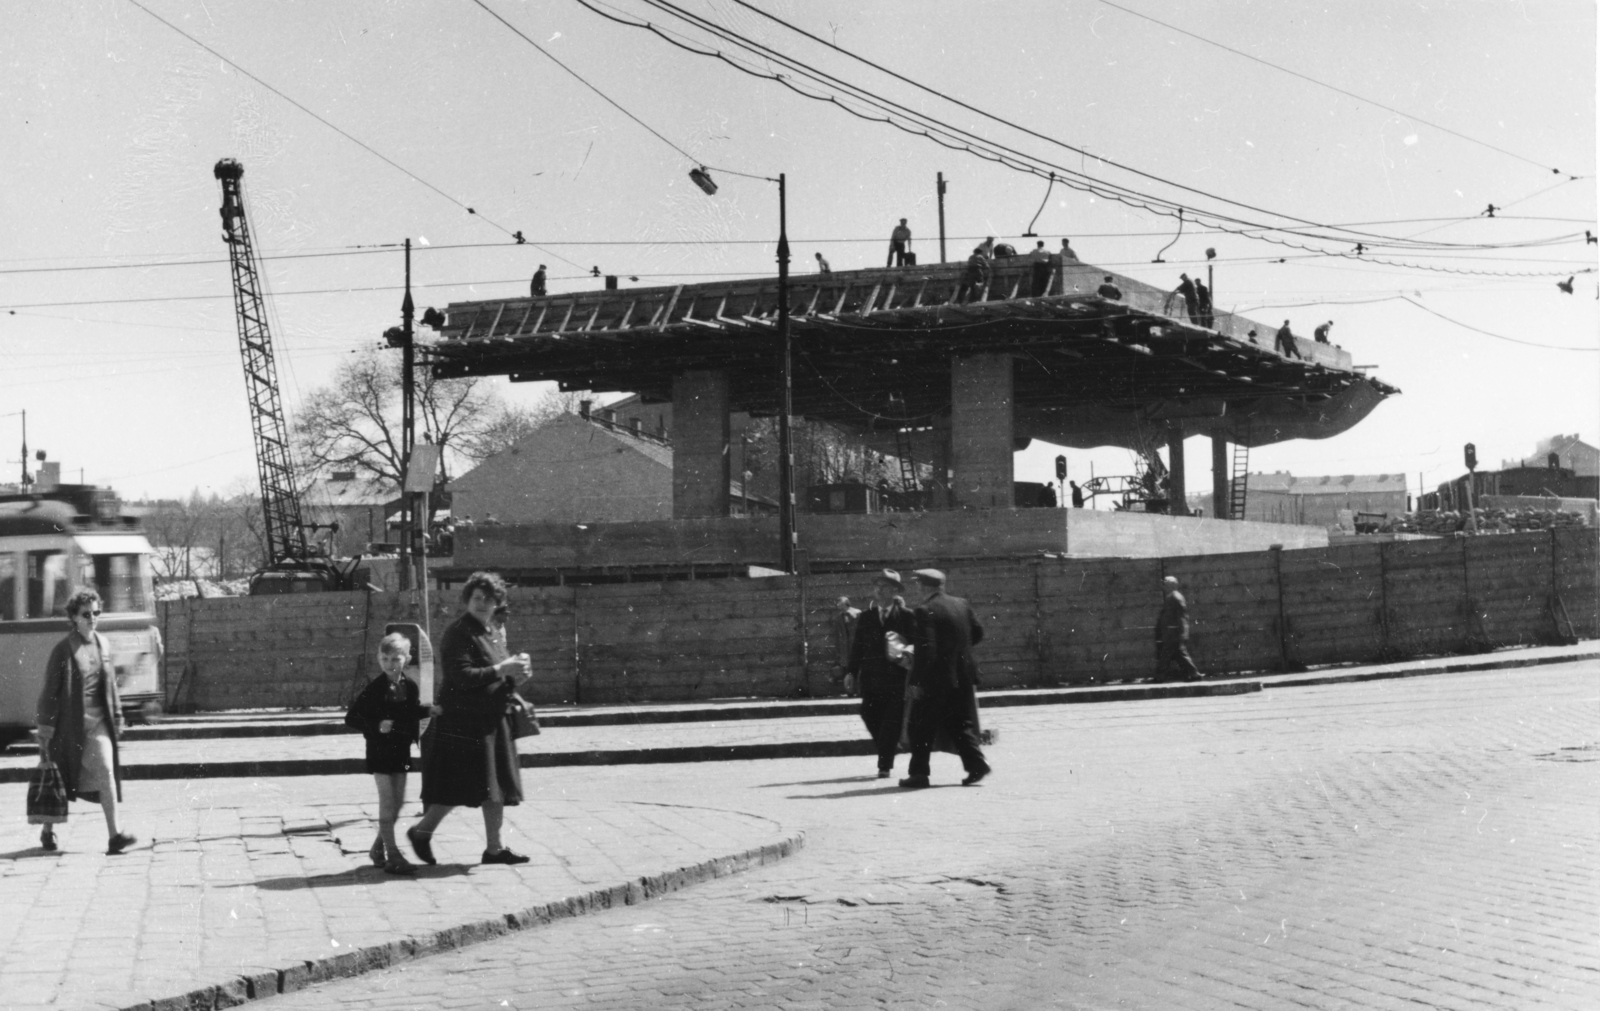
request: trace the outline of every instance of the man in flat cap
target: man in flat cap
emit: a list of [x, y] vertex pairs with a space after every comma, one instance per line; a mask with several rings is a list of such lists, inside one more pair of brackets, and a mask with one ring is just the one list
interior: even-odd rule
[[859, 688], [862, 701], [861, 716], [877, 750], [877, 778], [888, 778], [892, 771], [901, 734], [907, 672], [900, 647], [912, 643], [915, 630], [915, 618], [900, 595], [904, 589], [900, 574], [893, 569], [883, 569], [874, 578], [873, 603], [858, 617], [853, 647], [847, 663], [846, 692]]
[[901, 787], [911, 789], [929, 786], [930, 754], [941, 731], [959, 756], [967, 774], [962, 785], [975, 785], [991, 772], [980, 747], [976, 690], [980, 678], [971, 648], [982, 641], [983, 629], [965, 600], [944, 594], [945, 574], [934, 568], [913, 572], [923, 599], [916, 611], [917, 627], [913, 665], [906, 692], [910, 707], [909, 731], [911, 754], [908, 777], [898, 781]]
[[1165, 680], [1169, 669], [1175, 664], [1182, 679], [1188, 681], [1200, 680], [1201, 676], [1188, 651], [1189, 623], [1185, 598], [1179, 589], [1179, 582], [1175, 577], [1167, 576], [1162, 579], [1164, 595], [1163, 604], [1156, 623], [1155, 632], [1157, 658], [1155, 681]]

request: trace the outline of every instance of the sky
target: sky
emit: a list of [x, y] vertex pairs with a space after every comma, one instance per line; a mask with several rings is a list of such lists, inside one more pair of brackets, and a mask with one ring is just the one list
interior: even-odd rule
[[[552, 293], [591, 288], [590, 267], [656, 284], [772, 272], [778, 201], [771, 184], [730, 173], [788, 176], [788, 226], [798, 270], [821, 251], [836, 270], [876, 264], [896, 219], [907, 216], [922, 260], [937, 258], [936, 173], [944, 173], [950, 258], [986, 234], [1017, 242], [1029, 224], [1052, 244], [1069, 235], [1083, 260], [1167, 288], [1215, 249], [1216, 305], [1305, 334], [1332, 318], [1335, 341], [1401, 391], [1346, 434], [1255, 449], [1250, 468], [1299, 474], [1401, 473], [1429, 487], [1460, 473], [1463, 442], [1488, 466], [1532, 454], [1539, 439], [1563, 432], [1600, 443], [1600, 309], [1595, 218], [1596, 8], [1592, 0], [1496, 2], [1082, 0], [992, 3], [675, 0], [678, 7], [946, 123], [1160, 200], [1282, 227], [1290, 219], [1460, 245], [1353, 255], [1350, 242], [1309, 241], [1310, 251], [1188, 223], [1180, 237], [1173, 217], [1046, 181], [853, 115], [564, 0], [356, 0], [335, 4], [289, 0], [86, 0], [12, 7], [0, 52], [0, 482], [17, 480], [24, 409], [29, 447], [61, 462], [65, 479], [112, 485], [127, 498], [249, 490], [256, 477], [213, 164], [239, 158], [256, 245], [265, 263], [286, 410], [399, 321], [402, 239], [414, 240], [413, 278], [419, 307], [524, 294], [533, 268], [548, 263]], [[739, 52], [649, 0], [589, 0], [593, 6], [707, 49]], [[754, 7], [960, 102], [1033, 131], [1027, 135], [801, 37]], [[1132, 472], [1127, 450], [1066, 451], [1072, 476]], [[1037, 443], [1016, 457], [1018, 480], [1052, 480], [1056, 447]], [[721, 192], [707, 198], [686, 177], [695, 163], [712, 166]], [[1188, 444], [1192, 489], [1205, 490], [1206, 441]], [[495, 381], [507, 398], [527, 403], [539, 388]]]

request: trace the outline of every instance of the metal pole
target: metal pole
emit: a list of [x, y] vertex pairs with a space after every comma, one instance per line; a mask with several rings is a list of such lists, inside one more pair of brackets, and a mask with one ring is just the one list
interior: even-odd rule
[[1215, 327], [1215, 307], [1217, 303], [1213, 270], [1213, 266], [1208, 263], [1207, 270], [1208, 274], [1207, 279], [1209, 306], [1210, 311], [1206, 314], [1209, 318], [1208, 326]]
[[[420, 571], [420, 584], [422, 604], [422, 625], [425, 636], [431, 641], [430, 607], [426, 549], [426, 541], [419, 553]], [[421, 496], [427, 523], [431, 526], [431, 505], [429, 493], [424, 492]]]
[[405, 292], [402, 305], [403, 337], [401, 461], [402, 519], [401, 528], [399, 570], [399, 588], [403, 591], [411, 588], [411, 567], [413, 553], [414, 513], [411, 493], [405, 490], [414, 442], [414, 357], [413, 326], [414, 304], [411, 294], [411, 241], [408, 237], [404, 243], [405, 267]]
[[779, 317], [778, 322], [781, 351], [781, 400], [779, 422], [779, 472], [780, 568], [787, 573], [795, 573], [796, 533], [792, 430], [792, 363], [789, 309], [788, 274], [790, 253], [786, 232], [786, 174], [781, 173], [778, 178], [780, 201], [780, 234], [777, 248]]
[[945, 241], [945, 227], [944, 198], [946, 190], [946, 184], [941, 172], [938, 172], [936, 189], [938, 209], [940, 244], [940, 263], [948, 262], [946, 254]]

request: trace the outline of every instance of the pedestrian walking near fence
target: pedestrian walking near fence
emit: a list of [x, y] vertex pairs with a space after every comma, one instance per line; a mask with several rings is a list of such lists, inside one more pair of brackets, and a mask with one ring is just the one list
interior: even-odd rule
[[530, 285], [530, 293], [531, 297], [542, 297], [546, 296], [546, 265], [540, 264], [536, 272], [532, 277]]
[[414, 875], [415, 868], [399, 850], [394, 828], [405, 800], [407, 774], [412, 768], [412, 746], [418, 739], [421, 719], [439, 714], [440, 708], [421, 705], [419, 687], [404, 675], [410, 654], [410, 641], [403, 633], [395, 632], [384, 636], [378, 651], [379, 676], [374, 677], [347, 710], [346, 724], [362, 733], [365, 739], [365, 764], [375, 783], [379, 801], [378, 835], [369, 852], [372, 863], [395, 875]]
[[897, 571], [885, 568], [875, 577], [872, 605], [863, 612], [856, 625], [854, 645], [848, 663], [846, 684], [859, 687], [862, 700], [861, 716], [877, 750], [877, 778], [888, 778], [892, 771], [902, 730], [907, 672], [905, 662], [911, 658], [901, 649], [912, 642], [915, 632], [915, 618], [900, 595], [904, 586]]
[[507, 717], [516, 689], [516, 679], [529, 673], [527, 653], [509, 657], [492, 632], [493, 611], [507, 600], [507, 586], [498, 574], [474, 571], [462, 588], [463, 613], [445, 629], [440, 646], [440, 682], [436, 698], [442, 713], [432, 721], [422, 743], [422, 798], [425, 808], [423, 816], [405, 835], [422, 862], [435, 865], [430, 839], [439, 824], [457, 805], [482, 808], [486, 843], [482, 864], [521, 864], [529, 859], [503, 846], [501, 835], [504, 806], [520, 804], [523, 796], [517, 750]]
[[905, 689], [909, 706], [908, 732], [911, 755], [907, 776], [898, 783], [909, 790], [930, 786], [930, 756], [937, 738], [943, 736], [960, 757], [966, 774], [962, 785], [975, 785], [992, 771], [981, 750], [976, 691], [980, 677], [971, 649], [982, 641], [983, 629], [965, 600], [944, 594], [945, 575], [941, 570], [925, 569], [913, 573], [923, 598], [915, 613], [917, 622], [912, 671]]
[[1210, 328], [1214, 327], [1214, 313], [1210, 289], [1206, 286], [1204, 282], [1196, 279], [1195, 284], [1196, 302], [1199, 314], [1198, 321], [1203, 327]]
[[820, 275], [826, 276], [831, 274], [831, 268], [829, 263], [820, 252], [815, 252], [814, 255], [818, 265], [818, 271]]
[[1154, 679], [1158, 681], [1166, 680], [1168, 670], [1176, 664], [1181, 679], [1187, 681], [1200, 680], [1202, 676], [1191, 658], [1187, 647], [1190, 629], [1186, 599], [1179, 589], [1179, 582], [1175, 577], [1167, 576], [1162, 581], [1164, 596], [1155, 629], [1156, 651], [1157, 655]]
[[[108, 834], [107, 855], [121, 854], [138, 840], [120, 829], [118, 804], [122, 799], [119, 741], [125, 722], [107, 641], [96, 629], [101, 612], [101, 598], [95, 590], [84, 588], [70, 595], [65, 611], [73, 629], [56, 644], [48, 658], [36, 712], [41, 767], [52, 767], [58, 772], [66, 800], [79, 799], [100, 803]], [[52, 823], [43, 824], [39, 843], [49, 852], [59, 848]]]
[[901, 218], [898, 225], [892, 230], [888, 258], [885, 266], [905, 266], [907, 261], [907, 255], [912, 239], [912, 234], [907, 224], [907, 218]]

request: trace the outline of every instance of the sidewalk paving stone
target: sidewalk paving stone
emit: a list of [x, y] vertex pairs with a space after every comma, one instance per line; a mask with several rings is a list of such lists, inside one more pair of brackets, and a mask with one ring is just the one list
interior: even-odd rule
[[[321, 779], [130, 783], [122, 814], [143, 841], [122, 857], [104, 856], [99, 807], [78, 806], [60, 833], [63, 851], [49, 855], [37, 847], [37, 830], [15, 818], [0, 824], [0, 904], [12, 929], [0, 930], [0, 1008], [158, 1007], [181, 998], [219, 1006], [333, 978], [587, 911], [627, 904], [783, 857], [799, 846], [803, 836], [768, 817], [691, 804], [616, 803], [546, 795], [533, 784], [527, 804], [507, 809], [507, 840], [534, 859], [522, 867], [480, 866], [481, 818], [466, 808], [451, 815], [436, 838], [437, 867], [421, 867], [415, 879], [391, 877], [367, 862], [377, 805], [369, 777], [343, 776]], [[0, 807], [21, 812], [24, 786], [0, 786]]]

